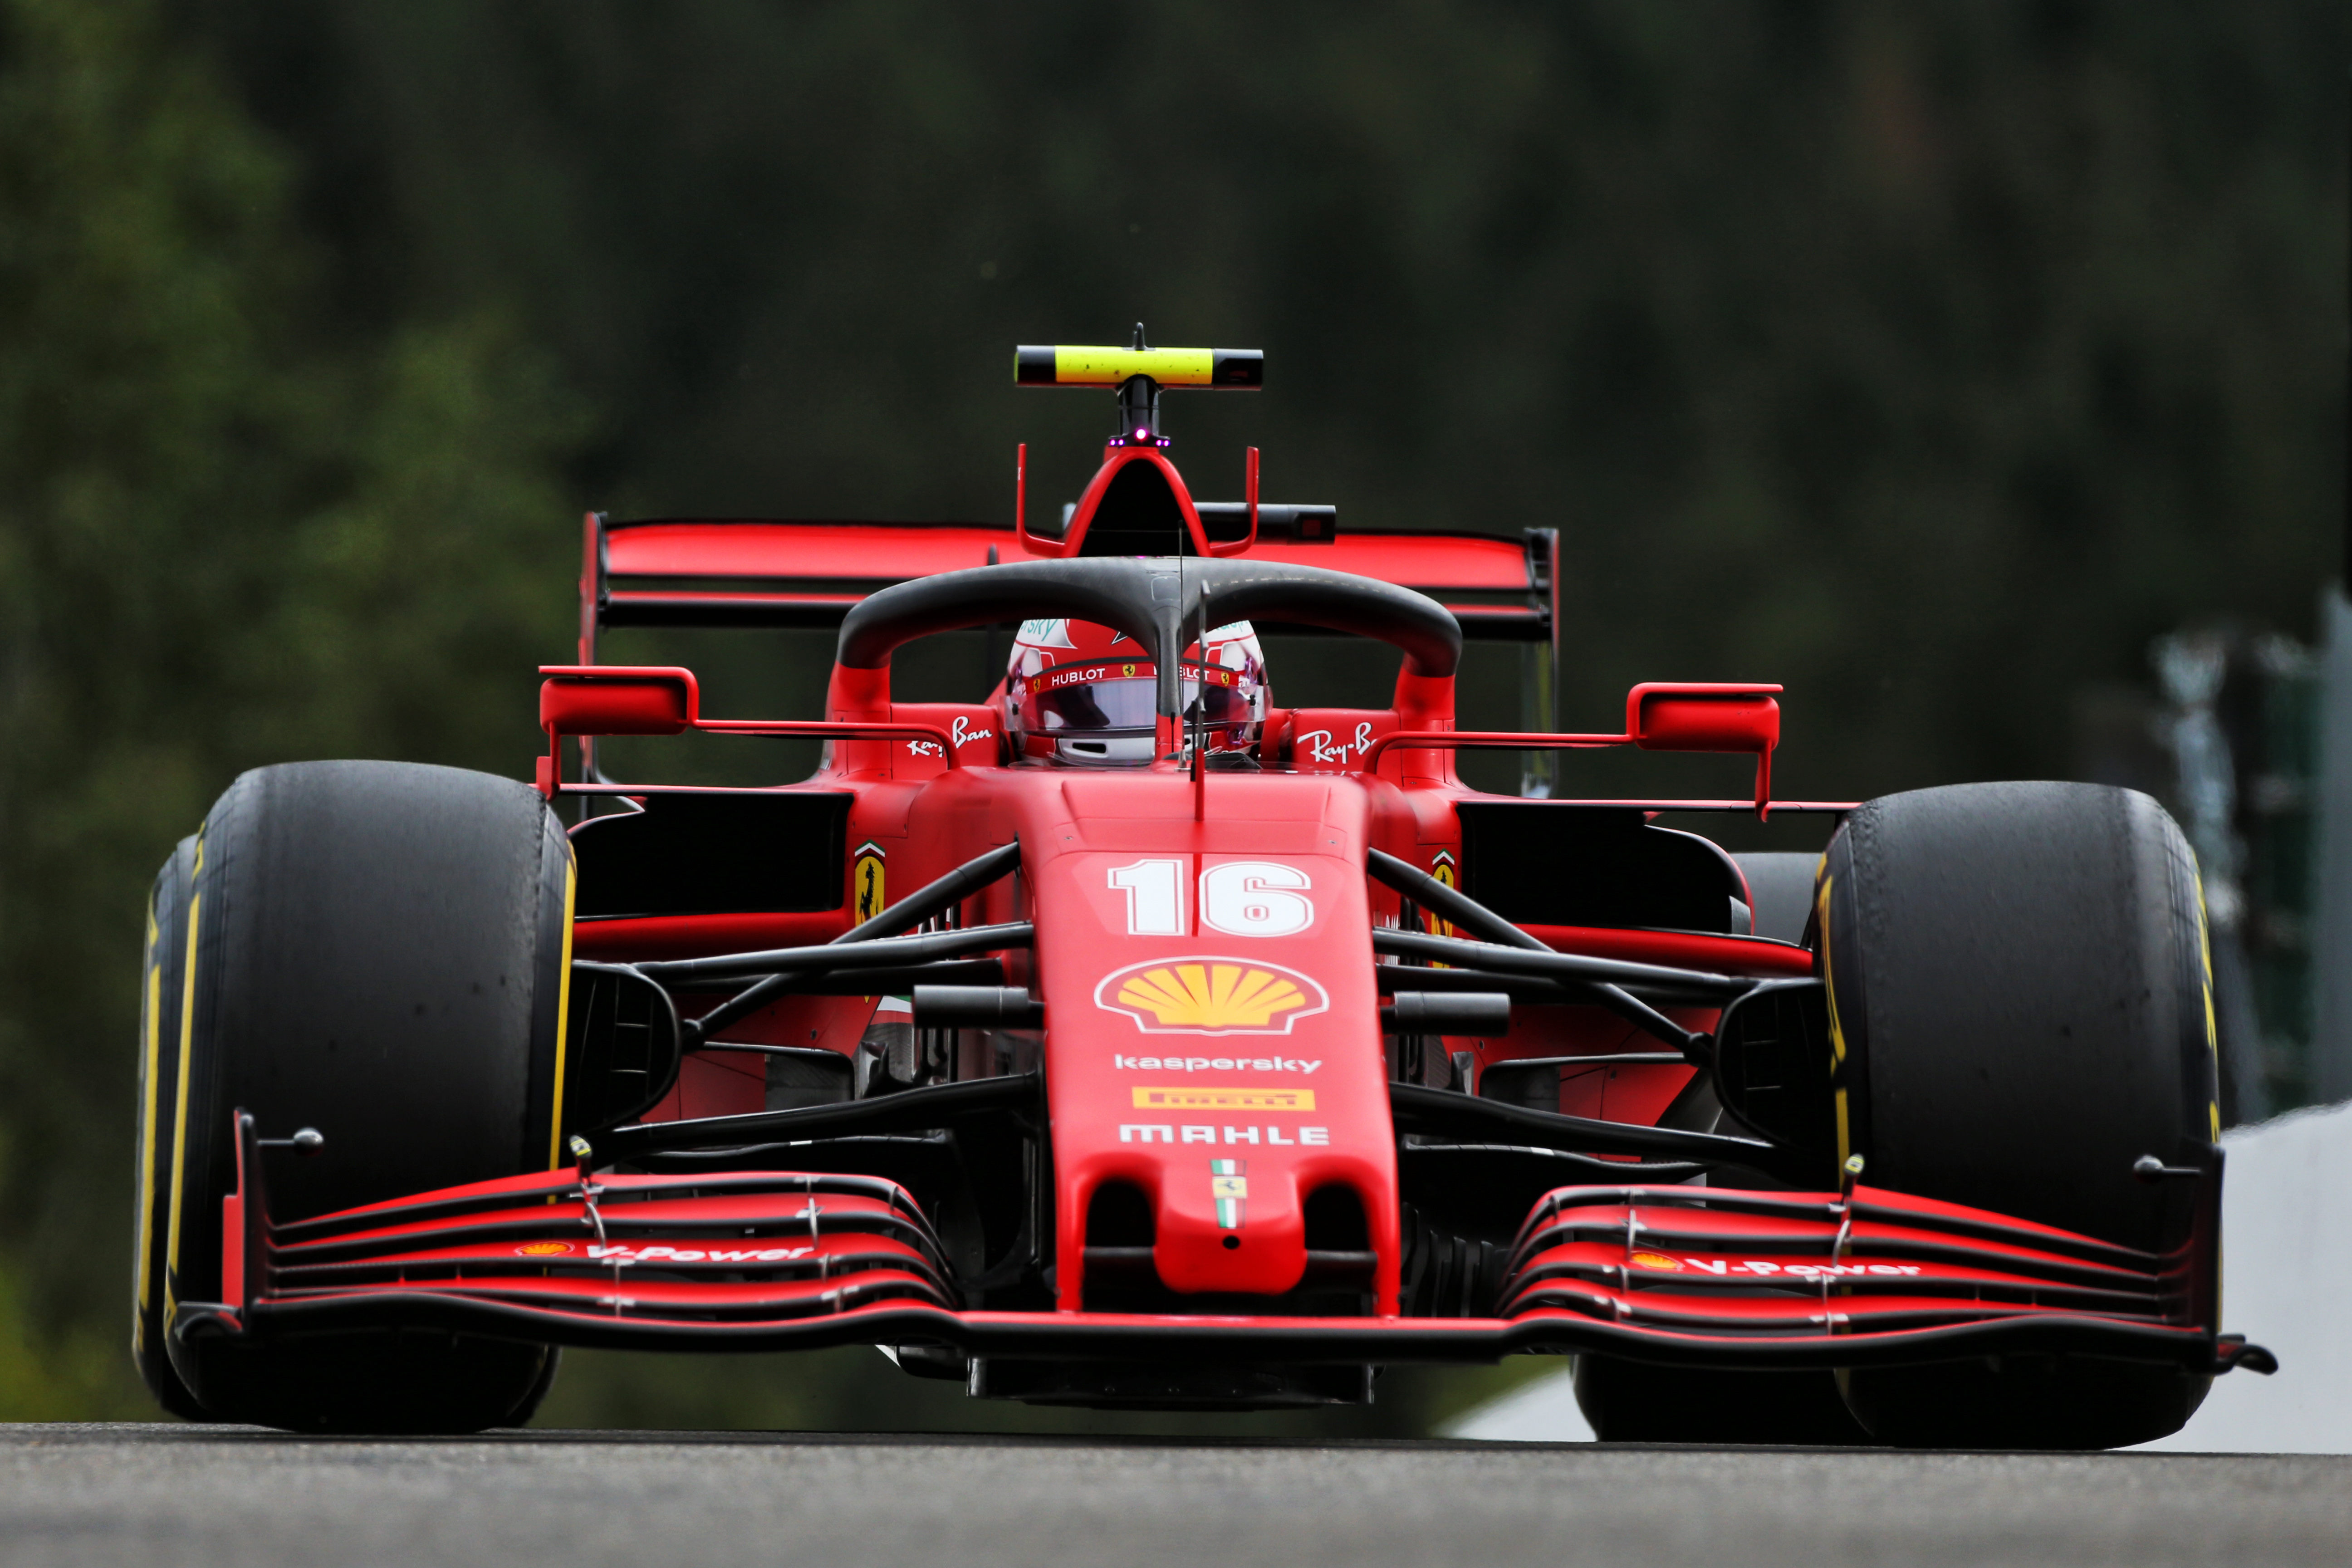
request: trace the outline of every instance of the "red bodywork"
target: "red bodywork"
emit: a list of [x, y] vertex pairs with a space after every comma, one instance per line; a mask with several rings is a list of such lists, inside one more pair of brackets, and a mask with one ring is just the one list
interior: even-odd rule
[[[882, 1177], [766, 1170], [596, 1175], [567, 1168], [271, 1226], [248, 1177], [225, 1219], [232, 1289], [215, 1327], [241, 1331], [425, 1322], [573, 1344], [769, 1346], [846, 1342], [954, 1346], [976, 1358], [1327, 1363], [1491, 1359], [1511, 1350], [1602, 1348], [1726, 1365], [1848, 1365], [2011, 1348], [2084, 1348], [2212, 1366], [2231, 1354], [2214, 1332], [2210, 1249], [2196, 1240], [2164, 1257], [1868, 1187], [1804, 1193], [1605, 1182], [1601, 1160], [1536, 1203], [1514, 1243], [1490, 1248], [1502, 1285], [1471, 1312], [1407, 1315], [1398, 1047], [1383, 1032], [1376, 930], [1454, 931], [1365, 872], [1373, 849], [1454, 886], [1465, 852], [1460, 783], [1454, 747], [1629, 745], [1752, 754], [1755, 800], [1616, 805], [1767, 809], [1777, 686], [1637, 687], [1621, 732], [1460, 735], [1452, 679], [1402, 670], [1390, 708], [1278, 710], [1268, 721], [1258, 773], [1192, 773], [1172, 761], [1129, 773], [1007, 764], [995, 707], [893, 701], [887, 669], [835, 666], [822, 721], [707, 721], [689, 673], [598, 666], [596, 630], [612, 625], [829, 625], [880, 586], [992, 563], [1079, 553], [1089, 513], [1122, 464], [1162, 468], [1199, 546], [1225, 554], [1159, 451], [1114, 447], [1063, 540], [988, 525], [588, 521], [579, 664], [547, 670], [541, 788], [557, 801], [622, 792], [562, 781], [566, 736], [710, 730], [826, 738], [821, 771], [778, 792], [847, 795], [839, 908], [618, 914], [575, 922], [575, 957], [626, 964], [827, 943], [856, 924], [862, 858], [898, 900], [998, 847], [1019, 844], [1019, 869], [956, 905], [946, 927], [1032, 921], [1034, 946], [1002, 952], [1006, 975], [1044, 1005], [1034, 1077], [1015, 1083], [982, 1036], [957, 1034], [937, 1097], [943, 1125], [1030, 1086], [1037, 1148], [1028, 1169], [1045, 1296], [1021, 1310], [994, 1307], [906, 1189]], [[1564, 1070], [1558, 1115], [1653, 1127], [1696, 1076], [1633, 1025], [1596, 1005], [1523, 1008], [1507, 1034], [1428, 1041], [1413, 1093], [1462, 1093], [1496, 1068], [1529, 1058], [1648, 1057]], [[1311, 543], [1257, 537], [1242, 558], [1314, 564], [1413, 586], [1445, 604], [1471, 634], [1556, 641], [1553, 541], [1360, 533]], [[1729, 932], [1528, 924], [1550, 952], [1769, 980], [1813, 973], [1805, 948]], [[693, 1050], [646, 1126], [719, 1117], [710, 1142], [773, 1135], [761, 1055]], [[873, 996], [789, 996], [721, 1031], [723, 1041], [855, 1051], [877, 1016]], [[1149, 1251], [1088, 1242], [1096, 1196], [1115, 1183], [1138, 1192], [1150, 1217]], [[1360, 1234], [1312, 1246], [1310, 1209], [1334, 1190], [1351, 1195]], [[1289, 1299], [1318, 1279], [1360, 1292], [1355, 1311], [1307, 1310]], [[1122, 1310], [1113, 1285], [1140, 1280], [1156, 1310]], [[1713, 1006], [1669, 1006], [1674, 1024], [1705, 1032]]]

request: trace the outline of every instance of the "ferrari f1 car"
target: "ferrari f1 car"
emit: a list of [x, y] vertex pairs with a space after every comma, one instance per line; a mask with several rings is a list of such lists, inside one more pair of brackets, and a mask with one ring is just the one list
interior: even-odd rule
[[[1567, 1353], [1602, 1436], [2103, 1447], [2178, 1429], [2219, 1373], [2273, 1361], [2219, 1326], [2216, 1060], [2198, 873], [2179, 829], [2145, 795], [2062, 782], [1967, 784], [1846, 804], [1772, 800], [1778, 686], [1636, 685], [1617, 730], [1568, 733], [1546, 712], [1563, 646], [1557, 537], [1340, 531], [1333, 508], [1260, 503], [1254, 449], [1241, 501], [1196, 502], [1168, 455], [1163, 391], [1258, 386], [1256, 353], [1153, 349], [1022, 348], [1018, 381], [1117, 391], [1118, 433], [1060, 529], [1029, 526], [1024, 447], [1012, 526], [588, 518], [577, 663], [543, 669], [536, 784], [379, 761], [268, 766], [238, 778], [155, 881], [144, 967], [133, 1351], [155, 1396], [181, 1415], [315, 1430], [470, 1430], [527, 1419], [568, 1346], [744, 1352], [861, 1343], [981, 1397], [1115, 1406], [1248, 1408], [1369, 1401], [1384, 1366]], [[599, 632], [625, 626], [839, 627], [822, 721], [711, 719], [688, 669], [600, 664]], [[1456, 753], [1603, 747], [1750, 756], [1755, 791], [1737, 800], [1570, 799], [1538, 767], [1517, 797], [1465, 787]], [[802, 782], [733, 790], [611, 780], [597, 740], [691, 732], [817, 738], [823, 763]], [[1392, 703], [1371, 710], [1274, 705], [1256, 625], [1366, 638], [1399, 657]], [[891, 656], [913, 638], [1017, 626], [1003, 681], [970, 704], [894, 700]], [[1456, 729], [1454, 682], [1465, 636], [1525, 642], [1538, 721], [1511, 733]], [[1826, 855], [1738, 857], [1660, 816], [1833, 815]]]

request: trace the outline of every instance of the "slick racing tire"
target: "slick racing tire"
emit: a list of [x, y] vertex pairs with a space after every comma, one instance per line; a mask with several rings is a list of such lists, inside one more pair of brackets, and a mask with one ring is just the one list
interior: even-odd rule
[[466, 1432], [520, 1420], [544, 1393], [554, 1353], [545, 1347], [414, 1330], [308, 1334], [181, 1332], [197, 1306], [222, 1300], [222, 1200], [235, 1186], [234, 1113], [249, 1112], [265, 1140], [316, 1128], [324, 1147], [308, 1158], [285, 1146], [261, 1150], [270, 1219], [282, 1223], [436, 1188], [549, 1168], [554, 1162], [555, 1079], [573, 862], [561, 826], [529, 786], [476, 773], [404, 763], [345, 762], [280, 765], [243, 774], [215, 804], [190, 852], [183, 943], [191, 967], [175, 1042], [161, 1042], [157, 1057], [174, 1056], [169, 1110], [158, 1100], [154, 1161], [141, 1194], [161, 1234], [162, 1299], [141, 1327], [156, 1329], [184, 1393], [210, 1417], [320, 1432]]
[[1761, 1444], [1824, 1447], [1866, 1446], [1875, 1441], [1847, 1409], [1833, 1373], [1826, 1372], [1731, 1372], [1654, 1364], [1589, 1353], [1577, 1356], [1573, 1385], [1580, 1410], [1601, 1441], [1716, 1444]]
[[[1818, 934], [1843, 1074], [1843, 1139], [1865, 1158], [1864, 1183], [1909, 1194], [1976, 1206], [2155, 1252], [2181, 1242], [2164, 1187], [2136, 1180], [2132, 1163], [2148, 1153], [2171, 1161], [2218, 1134], [2217, 1079], [2200, 894], [2192, 854], [2175, 823], [2146, 795], [2066, 782], [1955, 785], [1884, 797], [1858, 808], [1832, 839], [1816, 894]], [[2086, 1449], [2126, 1446], [2178, 1431], [2204, 1396], [2210, 1376], [2170, 1365], [2084, 1357], [2010, 1357], [1840, 1373], [1848, 1406], [1876, 1438], [1902, 1446]]]
[[192, 837], [182, 841], [157, 873], [151, 894], [142, 962], [136, 1102], [139, 1135], [134, 1182], [131, 1352], [135, 1365], [151, 1394], [166, 1412], [192, 1422], [213, 1419], [182, 1383], [167, 1354], [163, 1313], [168, 1207], [181, 1013], [187, 952], [186, 920], [196, 840]]

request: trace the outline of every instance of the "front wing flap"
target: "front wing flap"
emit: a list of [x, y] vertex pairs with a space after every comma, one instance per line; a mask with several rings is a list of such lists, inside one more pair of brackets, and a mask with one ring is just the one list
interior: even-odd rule
[[1511, 1254], [1500, 1309], [1505, 1316], [1582, 1315], [1634, 1327], [1737, 1335], [1856, 1340], [1908, 1331], [2074, 1318], [2126, 1329], [2203, 1332], [2210, 1262], [2197, 1233], [2171, 1254], [2147, 1253], [2003, 1215], [1864, 1186], [1847, 1194], [1766, 1193], [1656, 1185], [1559, 1188], [1531, 1213]]

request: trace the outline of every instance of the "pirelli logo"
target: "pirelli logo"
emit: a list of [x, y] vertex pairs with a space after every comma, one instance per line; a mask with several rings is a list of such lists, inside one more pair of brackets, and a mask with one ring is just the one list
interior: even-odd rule
[[1315, 1092], [1308, 1089], [1189, 1087], [1137, 1087], [1132, 1089], [1132, 1106], [1137, 1109], [1176, 1110], [1297, 1111], [1308, 1113], [1316, 1110]]

